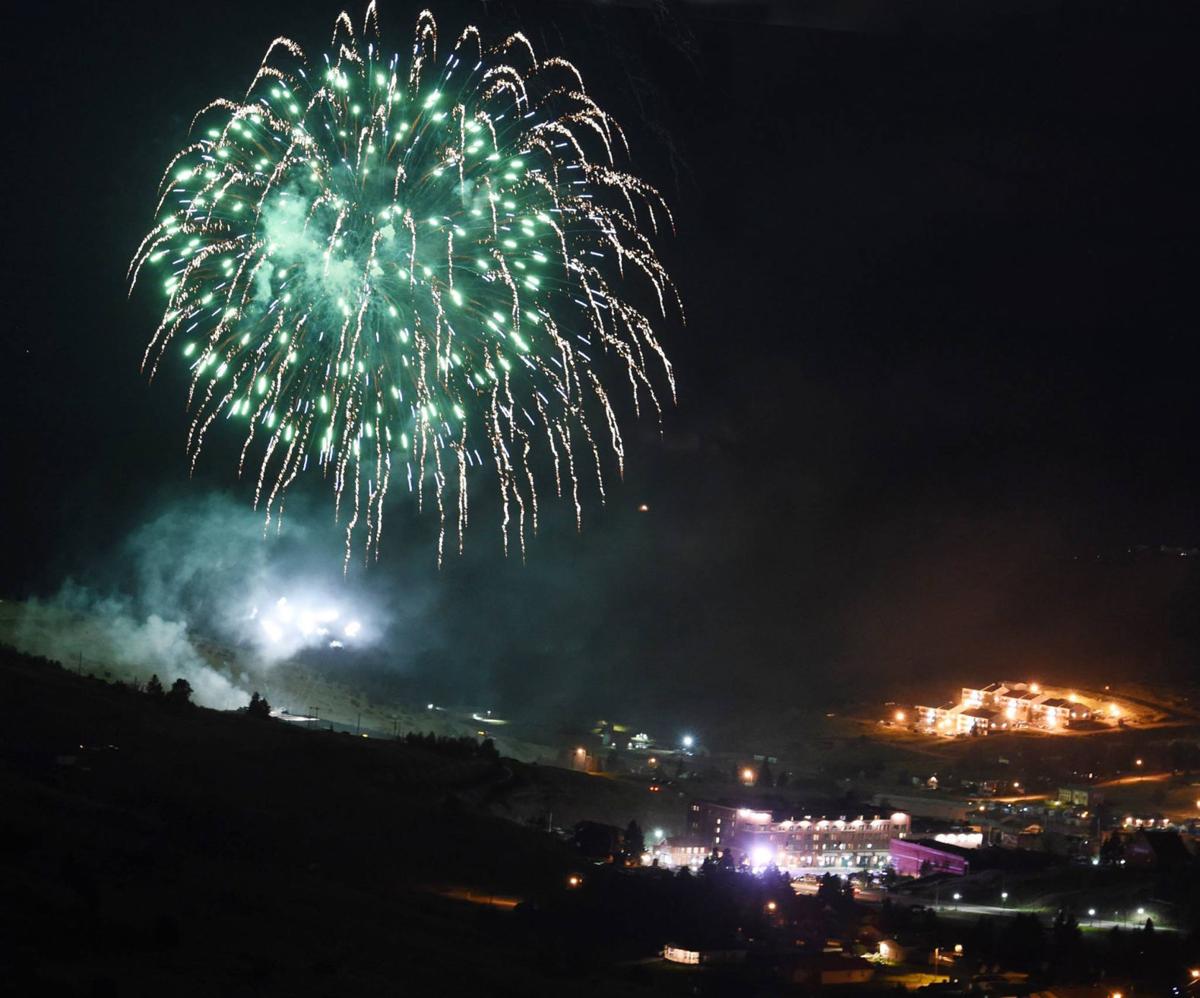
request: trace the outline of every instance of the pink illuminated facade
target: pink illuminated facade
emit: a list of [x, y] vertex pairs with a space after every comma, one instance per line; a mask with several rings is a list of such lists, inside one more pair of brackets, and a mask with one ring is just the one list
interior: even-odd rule
[[918, 877], [939, 873], [957, 875], [965, 875], [968, 871], [968, 860], [956, 849], [932, 842], [897, 839], [890, 843], [891, 864], [898, 875]]

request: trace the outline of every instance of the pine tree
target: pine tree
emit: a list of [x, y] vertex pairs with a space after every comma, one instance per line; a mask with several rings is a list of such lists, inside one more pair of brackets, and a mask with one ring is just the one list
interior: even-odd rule
[[757, 781], [760, 786], [769, 787], [773, 786], [773, 776], [766, 756], [764, 755], [758, 774]]
[[177, 707], [181, 707], [190, 705], [190, 698], [193, 692], [193, 689], [186, 679], [179, 678], [174, 681], [169, 692], [166, 697], [167, 702]]
[[624, 850], [627, 856], [635, 861], [640, 863], [640, 858], [645, 850], [643, 831], [635, 820], [631, 820], [626, 828], [624, 836]]

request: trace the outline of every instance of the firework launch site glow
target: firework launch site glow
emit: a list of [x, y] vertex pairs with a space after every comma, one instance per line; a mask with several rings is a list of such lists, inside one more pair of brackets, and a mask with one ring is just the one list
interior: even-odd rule
[[386, 53], [372, 2], [359, 33], [345, 12], [336, 19], [330, 53], [314, 66], [287, 37], [273, 40], [243, 99], [216, 99], [195, 115], [191, 140], [166, 167], [154, 224], [130, 264], [131, 286], [147, 274], [166, 297], [165, 312], [146, 350], [144, 366], [153, 377], [165, 357], [190, 368], [188, 453], [193, 466], [217, 418], [237, 424], [245, 436], [238, 473], [257, 455], [255, 506], [282, 517], [286, 490], [312, 467], [333, 485], [335, 517], [344, 518], [347, 562], [359, 532], [366, 557], [378, 557], [387, 495], [398, 476], [419, 506], [437, 505], [439, 564], [449, 519], [461, 552], [468, 515], [468, 478], [491, 464], [499, 494], [505, 551], [515, 535], [523, 555], [545, 493], [569, 499], [582, 524], [581, 480], [591, 480], [603, 502], [606, 473], [623, 472], [624, 448], [617, 402], [604, 378], [627, 381], [630, 410], [661, 416], [661, 386], [674, 398], [673, 372], [650, 318], [683, 315], [676, 292], [649, 238], [673, 223], [657, 190], [617, 165], [629, 152], [620, 126], [592, 99], [577, 68], [560, 57], [541, 58], [519, 32], [491, 46], [473, 26], [443, 49], [432, 13], [419, 14], [410, 58]]
[[323, 643], [332, 648], [343, 648], [362, 634], [362, 621], [348, 615], [335, 605], [300, 601], [295, 603], [282, 596], [274, 604], [264, 608], [252, 607], [249, 615], [258, 625], [266, 641], [272, 646], [309, 647]]

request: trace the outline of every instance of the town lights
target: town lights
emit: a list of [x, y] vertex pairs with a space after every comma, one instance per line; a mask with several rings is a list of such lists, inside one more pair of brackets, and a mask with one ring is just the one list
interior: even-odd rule
[[774, 858], [774, 851], [769, 846], [761, 845], [756, 845], [750, 851], [751, 865], [755, 868], [760, 868], [765, 867], [771, 863]]

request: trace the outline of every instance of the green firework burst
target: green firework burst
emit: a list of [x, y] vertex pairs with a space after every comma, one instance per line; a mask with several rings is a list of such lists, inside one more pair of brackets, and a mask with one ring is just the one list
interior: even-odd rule
[[357, 530], [368, 554], [378, 554], [387, 492], [398, 476], [422, 504], [432, 498], [438, 509], [440, 560], [448, 518], [456, 525], [460, 550], [468, 511], [468, 477], [490, 465], [502, 496], [504, 541], [536, 529], [540, 493], [568, 494], [581, 517], [578, 450], [603, 494], [605, 461], [622, 470], [623, 446], [616, 410], [602, 376], [614, 367], [628, 384], [636, 410], [646, 402], [659, 413], [656, 379], [675, 392], [671, 368], [647, 315], [622, 290], [633, 277], [650, 289], [659, 315], [679, 299], [647, 236], [672, 221], [656, 190], [615, 165], [628, 152], [620, 126], [591, 99], [576, 68], [561, 58], [539, 59], [520, 33], [490, 48], [471, 26], [439, 57], [436, 25], [429, 11], [419, 16], [410, 60], [382, 52], [373, 3], [360, 37], [344, 12], [336, 22], [330, 54], [315, 68], [286, 37], [273, 41], [243, 100], [216, 100], [196, 114], [192, 141], [173, 158], [164, 175], [155, 223], [130, 265], [131, 283], [155, 267], [168, 300], [143, 362], [152, 373], [176, 349], [191, 368], [189, 454], [193, 464], [218, 417], [243, 424], [242, 471], [252, 453], [258, 466], [255, 503], [280, 516], [288, 487], [312, 466], [332, 481], [337, 516], [345, 512], [347, 558]]

